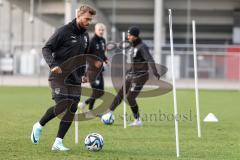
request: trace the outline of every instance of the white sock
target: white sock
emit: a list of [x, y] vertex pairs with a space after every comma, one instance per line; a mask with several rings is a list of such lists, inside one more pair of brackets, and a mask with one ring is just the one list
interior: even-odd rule
[[56, 137], [55, 142], [62, 143], [63, 139], [58, 137]]
[[43, 127], [38, 121], [35, 125], [38, 127], [36, 128], [41, 128], [42, 130]]
[[141, 121], [140, 117], [136, 119], [134, 120], [136, 121]]

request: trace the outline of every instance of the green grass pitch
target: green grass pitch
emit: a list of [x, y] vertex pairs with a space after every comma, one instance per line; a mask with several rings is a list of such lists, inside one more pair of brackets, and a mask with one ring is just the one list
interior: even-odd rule
[[[123, 129], [122, 112], [122, 105], [120, 105], [115, 113], [116, 120], [113, 126], [105, 126], [97, 118], [93, 120], [79, 123], [79, 145], [74, 144], [74, 126], [73, 124], [65, 138], [64, 142], [66, 146], [71, 148], [71, 151], [64, 153], [51, 152], [51, 147], [55, 138], [59, 122], [59, 119], [55, 119], [46, 125], [43, 132], [39, 146], [31, 144], [30, 137], [32, 126], [42, 115], [53, 102], [50, 98], [50, 90], [46, 87], [0, 87], [0, 159], [5, 160], [96, 160], [94, 159], [105, 160], [169, 160], [176, 159], [175, 146], [175, 141], [174, 122], [171, 115], [173, 112], [173, 99], [171, 93], [158, 97], [138, 99], [140, 110], [143, 119], [144, 127]], [[200, 102], [201, 120], [209, 113], [212, 112], [218, 117], [220, 123], [204, 123], [201, 121], [202, 131], [202, 138], [197, 137], [194, 90], [178, 90], [177, 93], [178, 106], [181, 117], [179, 122], [180, 148], [180, 160], [236, 160], [240, 159], [240, 124], [239, 120], [240, 108], [240, 92], [234, 91], [210, 91], [200, 90]], [[86, 135], [91, 132], [96, 132], [101, 134], [104, 138], [104, 148], [99, 152], [90, 152], [85, 149], [83, 142]], [[131, 114], [128, 106], [128, 114]]]

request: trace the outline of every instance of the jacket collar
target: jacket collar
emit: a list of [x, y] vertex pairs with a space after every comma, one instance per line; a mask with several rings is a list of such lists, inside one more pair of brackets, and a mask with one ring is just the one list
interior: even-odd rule
[[140, 43], [142, 42], [141, 38], [137, 38], [136, 40], [131, 43], [133, 47], [135, 47]]
[[96, 34], [94, 34], [94, 37], [98, 40], [100, 40], [104, 38], [100, 37]]
[[72, 26], [75, 33], [79, 35], [80, 34], [82, 34], [86, 32], [86, 29], [77, 25], [76, 20], [76, 18], [71, 21], [73, 22], [70, 22]]

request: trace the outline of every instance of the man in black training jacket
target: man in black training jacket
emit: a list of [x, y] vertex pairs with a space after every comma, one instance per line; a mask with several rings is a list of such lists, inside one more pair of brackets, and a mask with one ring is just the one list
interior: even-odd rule
[[[103, 63], [107, 64], [109, 63], [108, 59], [105, 54], [106, 48], [106, 41], [103, 36], [104, 34], [105, 28], [104, 24], [100, 23], [97, 23], [95, 26], [95, 33], [90, 42], [90, 45], [89, 54], [96, 56], [99, 61], [99, 63]], [[96, 98], [100, 98], [104, 93], [104, 81], [103, 74], [104, 68], [102, 68], [102, 69], [99, 73], [95, 74], [97, 75], [95, 80], [90, 84], [92, 89], [93, 89], [91, 97], [89, 98], [81, 104], [80, 103], [80, 108], [83, 109], [84, 109], [86, 105], [89, 105], [89, 110], [91, 111], [94, 107], [94, 105]], [[95, 72], [97, 71], [96, 69]]]
[[[56, 138], [52, 148], [53, 151], [66, 151], [70, 150], [63, 145], [63, 139], [71, 125], [75, 113], [77, 109], [77, 105], [80, 100], [81, 89], [73, 86], [76, 85], [81, 86], [82, 78], [85, 72], [85, 68], [81, 67], [74, 71], [69, 75], [65, 81], [64, 85], [59, 87], [58, 83], [64, 68], [60, 68], [61, 65], [68, 60], [73, 57], [88, 53], [89, 43], [89, 36], [86, 31], [89, 25], [92, 20], [94, 15], [96, 15], [96, 11], [89, 6], [83, 5], [78, 9], [76, 17], [73, 21], [67, 24], [60, 28], [52, 35], [43, 48], [42, 51], [44, 58], [50, 68], [49, 82], [52, 92], [52, 96], [57, 106], [50, 107], [39, 121], [34, 124], [32, 129], [31, 140], [33, 144], [38, 144], [39, 142], [43, 127], [51, 120], [57, 116], [62, 113], [64, 114], [61, 120]], [[58, 108], [60, 103], [67, 99], [72, 101], [70, 106], [64, 105], [62, 110]], [[64, 119], [68, 119], [67, 121]]]
[[[136, 101], [136, 98], [139, 94], [144, 85], [149, 78], [149, 69], [148, 65], [150, 65], [152, 69], [154, 75], [157, 79], [161, 78], [157, 70], [153, 59], [146, 44], [143, 42], [139, 36], [140, 32], [139, 28], [134, 26], [129, 28], [128, 33], [128, 40], [131, 45], [131, 48], [129, 49], [127, 54], [130, 54], [131, 66], [130, 70], [127, 71], [125, 83], [126, 83], [126, 97], [133, 113], [134, 118], [134, 122], [129, 125], [132, 126], [141, 126], [142, 124], [142, 120], [141, 122], [139, 111], [139, 107]], [[107, 117], [112, 116], [107, 114], [113, 114], [113, 112], [121, 102], [123, 98], [123, 86], [119, 91], [112, 103], [108, 111], [103, 116]]]

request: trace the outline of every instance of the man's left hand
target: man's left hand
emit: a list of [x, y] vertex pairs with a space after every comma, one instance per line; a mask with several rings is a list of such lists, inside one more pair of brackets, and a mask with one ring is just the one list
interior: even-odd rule
[[96, 61], [94, 64], [96, 68], [101, 68], [103, 64], [101, 61]]

